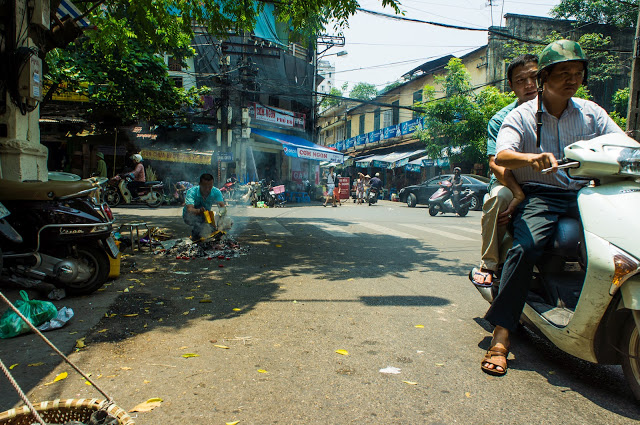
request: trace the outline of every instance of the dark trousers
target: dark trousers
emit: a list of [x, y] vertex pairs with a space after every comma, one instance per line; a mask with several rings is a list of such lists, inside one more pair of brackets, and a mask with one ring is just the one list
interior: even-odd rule
[[145, 182], [132, 181], [127, 184], [127, 188], [128, 188], [133, 198], [139, 197], [138, 192], [145, 186]]
[[518, 206], [513, 217], [513, 247], [508, 253], [502, 272], [499, 291], [484, 318], [494, 325], [503, 327], [511, 331], [515, 331], [522, 313], [531, 281], [534, 266], [541, 256], [546, 246], [553, 238], [557, 227], [557, 223], [560, 217], [571, 217], [579, 219], [579, 213], [577, 205], [577, 192], [531, 185], [524, 185], [523, 190], [526, 196], [525, 200]]
[[211, 233], [211, 224], [207, 223], [203, 215], [197, 215], [186, 213], [183, 217], [184, 222], [191, 227], [191, 235], [193, 239], [198, 239], [209, 236]]

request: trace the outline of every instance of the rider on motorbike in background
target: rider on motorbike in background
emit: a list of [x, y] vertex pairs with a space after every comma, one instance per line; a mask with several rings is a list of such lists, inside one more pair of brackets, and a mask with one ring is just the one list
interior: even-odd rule
[[380, 178], [380, 173], [376, 173], [373, 178], [369, 181], [369, 184], [371, 189], [376, 191], [376, 195], [379, 194], [379, 193], [382, 188], [383, 184]]
[[138, 193], [140, 188], [143, 187], [146, 181], [144, 165], [142, 163], [143, 159], [140, 154], [134, 154], [129, 158], [136, 164], [134, 170], [129, 174], [133, 180], [133, 181], [128, 184], [128, 188], [133, 198], [138, 198]]
[[452, 200], [453, 206], [456, 211], [459, 209], [460, 194], [462, 189], [463, 182], [461, 174], [461, 168], [456, 166], [454, 170], [454, 174], [449, 180], [452, 185], [450, 189], [450, 196], [452, 196]]

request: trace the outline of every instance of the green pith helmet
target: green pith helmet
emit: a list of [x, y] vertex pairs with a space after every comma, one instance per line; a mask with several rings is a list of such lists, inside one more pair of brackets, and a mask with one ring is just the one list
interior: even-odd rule
[[576, 61], [583, 62], [586, 68], [588, 60], [581, 47], [577, 42], [569, 40], [558, 40], [551, 43], [545, 47], [539, 56], [538, 63], [538, 75], [546, 68], [557, 63], [563, 62]]

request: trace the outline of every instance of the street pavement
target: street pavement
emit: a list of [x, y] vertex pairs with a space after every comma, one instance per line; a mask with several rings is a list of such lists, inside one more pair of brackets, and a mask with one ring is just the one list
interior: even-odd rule
[[[352, 423], [367, 424], [602, 424], [638, 423], [640, 410], [626, 386], [620, 367], [595, 365], [570, 357], [524, 329], [514, 338], [507, 376], [496, 378], [480, 372], [480, 361], [490, 341], [490, 326], [482, 318], [488, 306], [471, 285], [466, 274], [478, 262], [480, 245], [480, 212], [472, 212], [464, 218], [447, 215], [430, 217], [426, 208], [383, 201], [373, 206], [348, 204], [335, 208], [314, 204], [300, 204], [284, 208], [258, 209], [241, 206], [228, 209], [234, 223], [232, 234], [249, 254], [229, 260], [182, 260], [149, 253], [134, 253], [123, 260], [121, 277], [93, 295], [55, 302], [73, 307], [77, 315], [67, 327], [46, 335], [125, 410], [151, 398], [162, 398], [162, 404], [150, 412], [132, 413], [137, 424], [324, 424]], [[102, 397], [35, 337], [28, 335], [1, 342], [0, 356], [6, 365], [17, 364], [12, 371], [34, 402], [62, 398]], [[156, 210], [140, 208], [116, 208], [118, 223], [142, 221], [171, 230], [176, 237], [188, 236], [188, 228], [180, 221], [180, 208], [164, 207]], [[19, 402], [12, 387], [0, 380], [0, 411]], [[85, 349], [75, 350], [76, 340], [84, 337]], [[68, 379], [52, 382], [62, 372], [69, 372]], [[397, 375], [379, 372], [389, 367], [398, 369]]]

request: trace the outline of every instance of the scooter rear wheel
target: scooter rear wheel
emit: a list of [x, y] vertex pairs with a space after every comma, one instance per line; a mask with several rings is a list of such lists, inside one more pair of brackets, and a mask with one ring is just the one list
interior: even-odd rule
[[91, 269], [91, 276], [88, 280], [83, 282], [63, 283], [62, 286], [68, 295], [86, 295], [94, 292], [102, 286], [108, 277], [110, 269], [110, 264], [108, 255], [102, 247], [96, 242], [92, 244], [81, 245], [77, 247], [76, 251], [78, 255], [74, 259], [82, 262]]
[[160, 206], [163, 202], [162, 194], [158, 193], [160, 192], [151, 192], [156, 196], [153, 196], [148, 202], [147, 200], [147, 205], [152, 208], [156, 208]]
[[622, 352], [621, 357], [621, 363], [625, 378], [636, 399], [640, 401], [640, 333], [633, 317], [630, 315], [627, 319], [624, 326], [620, 346]]
[[435, 216], [437, 215], [439, 211], [438, 210], [435, 206], [430, 206], [429, 208], [429, 212], [430, 216]]
[[458, 210], [458, 215], [461, 217], [463, 217], [467, 215], [469, 211], [469, 208], [467, 207], [463, 207]]

